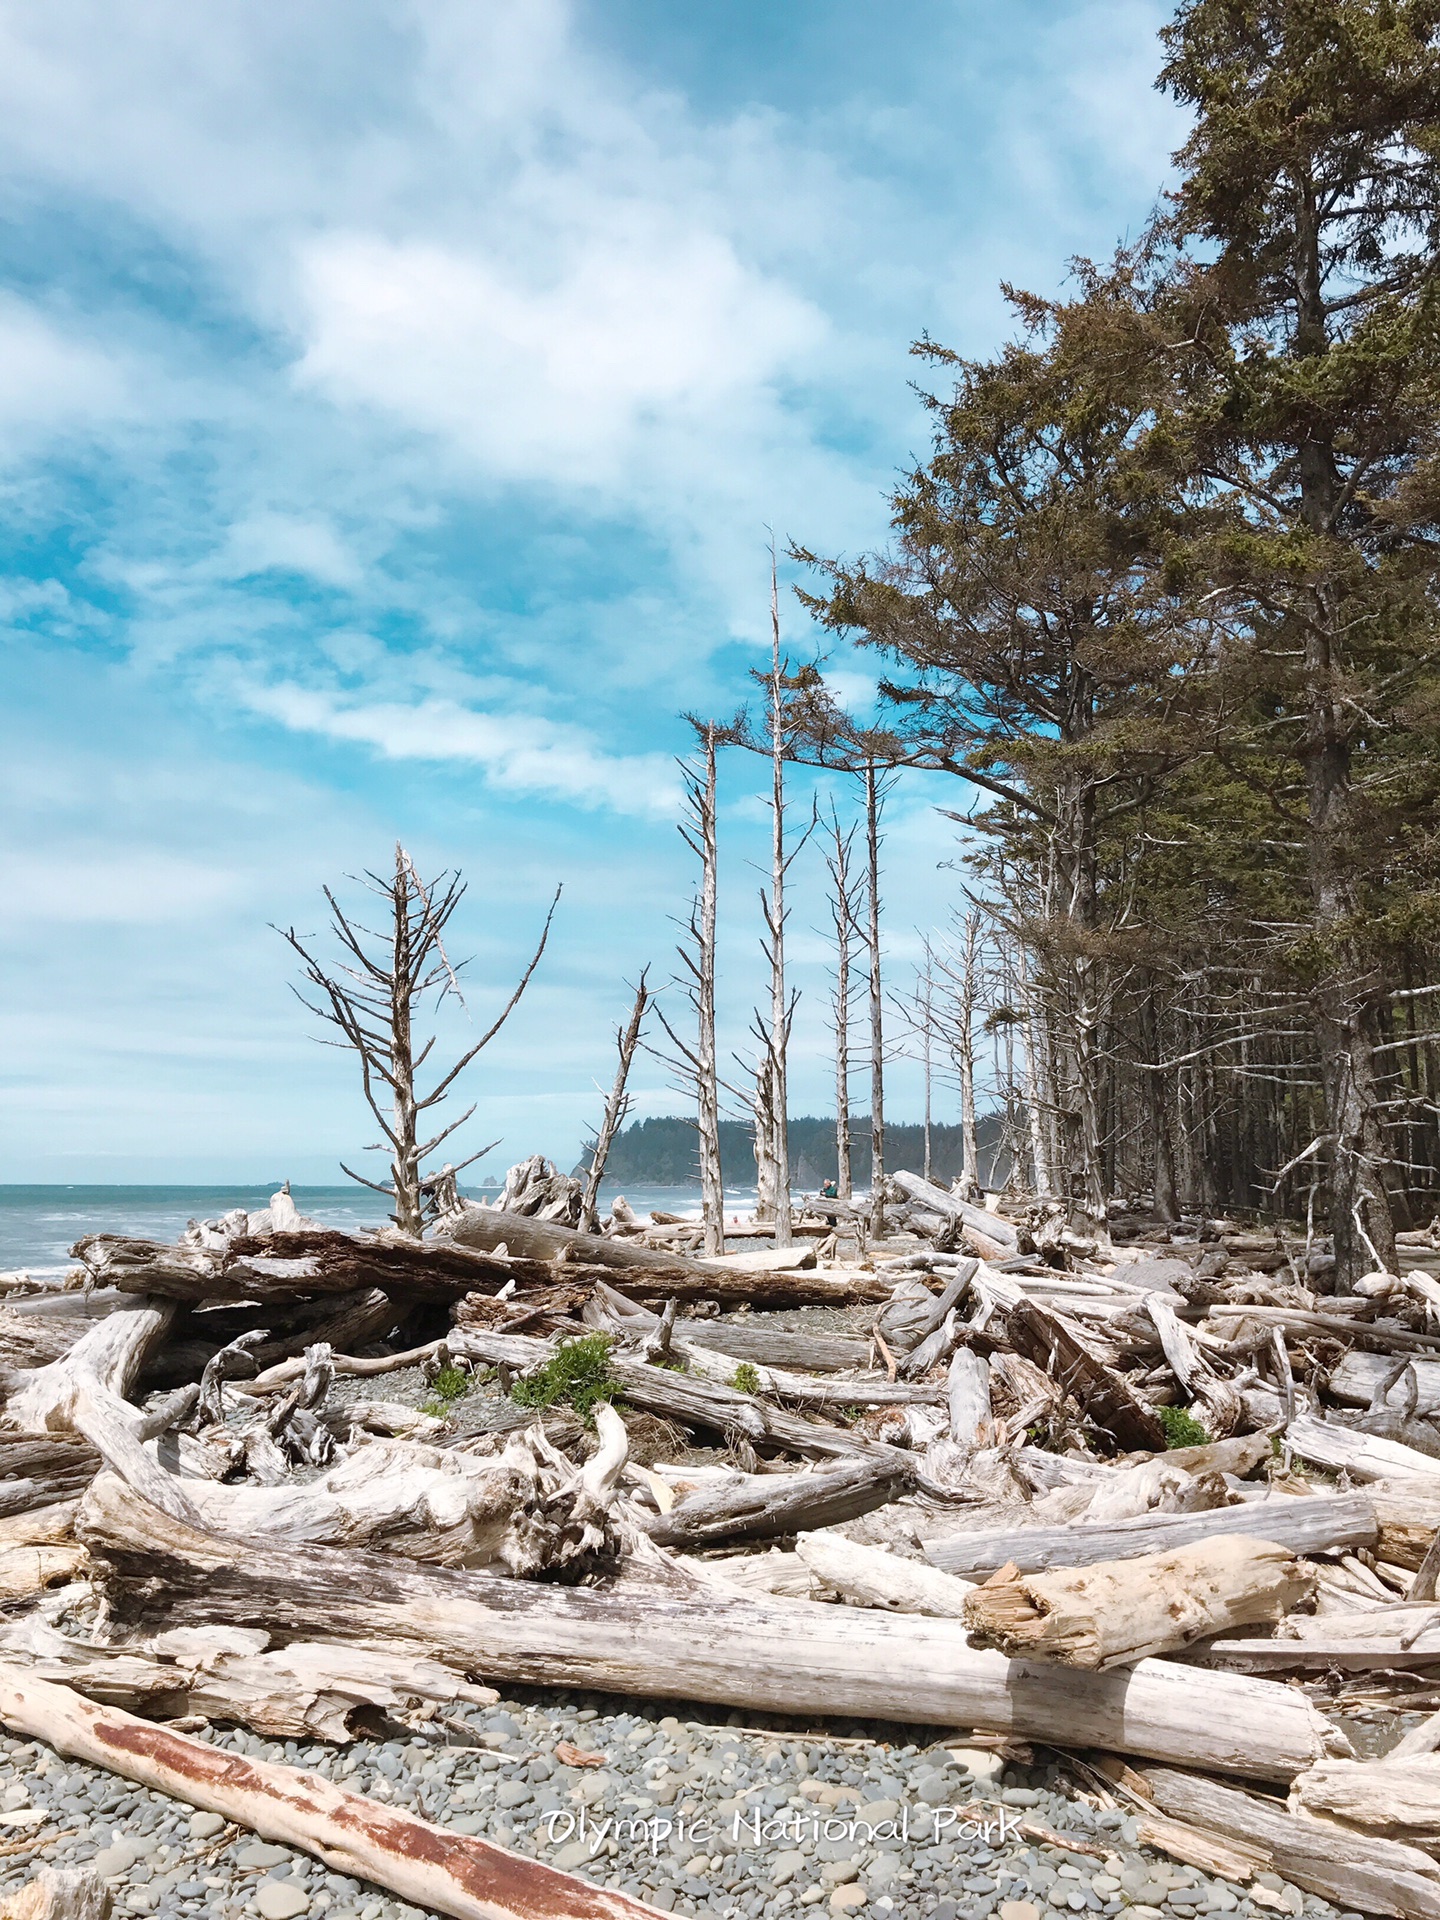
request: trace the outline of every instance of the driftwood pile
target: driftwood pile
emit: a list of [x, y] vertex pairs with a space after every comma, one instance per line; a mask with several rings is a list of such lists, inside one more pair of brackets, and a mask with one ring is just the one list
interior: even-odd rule
[[[841, 1714], [960, 1730], [1009, 1752], [1035, 1742], [1066, 1754], [1078, 1792], [1139, 1814], [1141, 1841], [1233, 1879], [1271, 1870], [1352, 1910], [1440, 1918], [1440, 1711], [1380, 1760], [1355, 1758], [1346, 1716], [1440, 1704], [1440, 1288], [1429, 1238], [1412, 1235], [1402, 1275], [1371, 1275], [1351, 1297], [1324, 1294], [1325, 1260], [1218, 1223], [1183, 1241], [1133, 1228], [1098, 1248], [1039, 1216], [982, 1207], [900, 1174], [906, 1232], [841, 1256], [845, 1209], [830, 1207], [800, 1248], [698, 1261], [664, 1220], [643, 1225], [624, 1207], [603, 1234], [570, 1228], [545, 1168], [510, 1183], [531, 1212], [455, 1205], [430, 1239], [337, 1233], [300, 1218], [286, 1192], [264, 1213], [193, 1225], [177, 1246], [99, 1235], [76, 1245], [84, 1283], [7, 1291], [0, 1313], [0, 1723], [311, 1851], [422, 1905], [458, 1915], [648, 1912], [480, 1840], [451, 1835], [291, 1769], [238, 1762], [188, 1735], [206, 1721], [341, 1742], [388, 1720], [420, 1726], [501, 1683], [580, 1687], [804, 1716]], [[421, 1367], [436, 1385], [426, 1409], [385, 1397], [385, 1374]]]

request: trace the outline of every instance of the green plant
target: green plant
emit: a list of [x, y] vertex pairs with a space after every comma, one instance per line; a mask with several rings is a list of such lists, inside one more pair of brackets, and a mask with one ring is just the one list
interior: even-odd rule
[[737, 1366], [731, 1382], [733, 1389], [746, 1394], [753, 1395], [759, 1392], [761, 1385], [759, 1373], [753, 1365], [747, 1362], [742, 1362]]
[[423, 1404], [422, 1410], [433, 1417], [444, 1418], [448, 1416], [457, 1402], [468, 1394], [474, 1382], [472, 1376], [456, 1366], [450, 1365], [441, 1368], [431, 1382], [429, 1396]]
[[611, 1341], [607, 1335], [596, 1334], [563, 1343], [544, 1364], [513, 1384], [510, 1397], [518, 1404], [543, 1410], [564, 1401], [588, 1425], [593, 1425], [593, 1409], [597, 1402], [613, 1400], [621, 1385], [609, 1372]]
[[1204, 1428], [1185, 1407], [1174, 1406], [1162, 1406], [1157, 1410], [1165, 1436], [1167, 1448], [1174, 1449], [1208, 1444], [1210, 1437]]

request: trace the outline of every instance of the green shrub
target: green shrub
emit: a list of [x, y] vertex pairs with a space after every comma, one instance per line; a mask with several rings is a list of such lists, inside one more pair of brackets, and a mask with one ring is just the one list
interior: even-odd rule
[[593, 1425], [593, 1409], [597, 1402], [613, 1400], [621, 1385], [609, 1372], [611, 1341], [607, 1335], [595, 1334], [564, 1343], [544, 1364], [513, 1385], [510, 1397], [519, 1405], [542, 1409], [565, 1403], [588, 1425]]
[[1210, 1435], [1186, 1408], [1175, 1406], [1161, 1406], [1157, 1411], [1164, 1431], [1167, 1448], [1174, 1449], [1209, 1444]]
[[471, 1376], [461, 1369], [452, 1365], [440, 1369], [430, 1384], [430, 1393], [421, 1410], [435, 1418], [447, 1418], [457, 1402], [468, 1394], [474, 1382]]
[[735, 1390], [753, 1396], [760, 1391], [761, 1383], [759, 1373], [751, 1363], [741, 1362], [736, 1368], [731, 1384]]

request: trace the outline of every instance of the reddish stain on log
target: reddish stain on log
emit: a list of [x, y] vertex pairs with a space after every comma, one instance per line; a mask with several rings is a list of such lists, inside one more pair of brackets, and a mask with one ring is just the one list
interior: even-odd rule
[[477, 1838], [457, 1835], [327, 1783], [316, 1782], [300, 1770], [268, 1764], [263, 1773], [243, 1757], [223, 1752], [138, 1720], [113, 1721], [96, 1717], [91, 1730], [100, 1744], [160, 1765], [200, 1787], [219, 1787], [255, 1793], [354, 1834], [390, 1856], [438, 1869], [470, 1898], [521, 1920], [592, 1920], [607, 1913], [618, 1920], [656, 1913], [650, 1906], [592, 1886], [543, 1863], [529, 1861]]

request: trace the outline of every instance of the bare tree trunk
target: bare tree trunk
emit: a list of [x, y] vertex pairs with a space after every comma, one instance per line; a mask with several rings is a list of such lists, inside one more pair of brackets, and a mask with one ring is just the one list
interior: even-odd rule
[[394, 1220], [400, 1230], [420, 1237], [422, 1218], [411, 1012], [417, 981], [411, 943], [411, 902], [409, 861], [399, 842], [395, 850], [395, 875], [392, 894], [393, 956], [390, 979], [391, 1017], [390, 1067], [392, 1076], [394, 1124], [392, 1170], [395, 1203]]
[[976, 961], [978, 945], [979, 909], [972, 908], [965, 916], [961, 956], [961, 987], [957, 1041], [957, 1064], [960, 1078], [963, 1163], [961, 1189], [967, 1198], [978, 1198], [982, 1188], [979, 1170], [975, 1090], [974, 1017], [976, 1002]]
[[771, 892], [765, 909], [771, 967], [769, 1046], [770, 1060], [769, 1086], [772, 1120], [770, 1150], [774, 1187], [774, 1242], [777, 1247], [793, 1245], [788, 1144], [788, 1115], [787, 1056], [791, 1010], [787, 998], [785, 964], [785, 882], [786, 878], [784, 764], [785, 738], [777, 572], [772, 548], [772, 668], [771, 679], [772, 857]]
[[933, 1178], [932, 1117], [933, 1013], [933, 967], [931, 954], [927, 943], [921, 1007], [923, 1083], [923, 1178], [930, 1183]]
[[585, 1182], [579, 1225], [583, 1231], [599, 1232], [598, 1193], [609, 1151], [628, 1111], [627, 1082], [650, 997], [645, 968], [641, 974], [628, 1024], [618, 1035], [618, 1060], [616, 1074], [597, 1136]]
[[832, 813], [830, 832], [834, 851], [826, 856], [833, 887], [831, 905], [836, 944], [836, 984], [832, 1003], [835, 1040], [837, 1191], [839, 1199], [848, 1205], [852, 1194], [849, 1073], [852, 944], [856, 925], [855, 902], [850, 870], [854, 830], [842, 831], [837, 814]]
[[875, 761], [869, 758], [863, 768], [867, 857], [868, 975], [871, 1046], [871, 1232], [878, 1239], [884, 1232], [885, 1153], [884, 1148], [884, 1034], [880, 939], [879, 850], [882, 800]]

